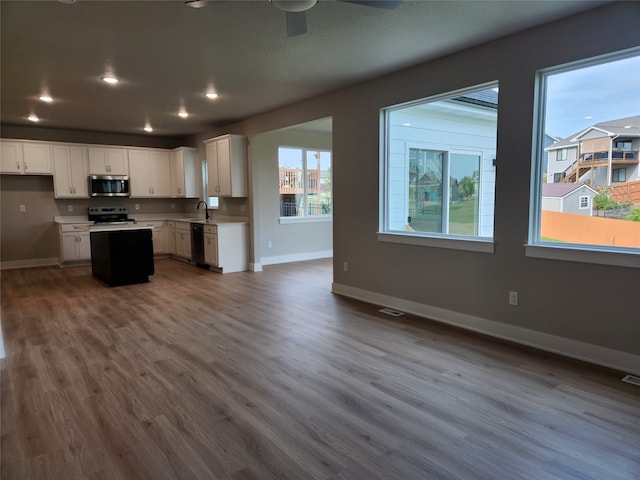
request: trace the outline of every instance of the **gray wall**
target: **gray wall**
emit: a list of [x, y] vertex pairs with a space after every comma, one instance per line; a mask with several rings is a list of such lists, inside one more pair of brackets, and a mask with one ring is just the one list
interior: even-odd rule
[[182, 146], [194, 146], [186, 143], [186, 138], [182, 137], [165, 137], [149, 135], [120, 134], [105, 132], [96, 132], [77, 130], [45, 128], [45, 127], [26, 126], [2, 124], [0, 131], [0, 137], [7, 138], [37, 140], [57, 142], [80, 143], [110, 145], [120, 145], [155, 148], [176, 148]]
[[[205, 133], [193, 140], [200, 140], [224, 133], [241, 133], [249, 136], [327, 116], [333, 116], [334, 282], [339, 284], [486, 319], [512, 326], [583, 342], [623, 352], [640, 354], [640, 326], [637, 301], [640, 296], [640, 277], [636, 269], [563, 261], [558, 261], [526, 257], [523, 244], [527, 243], [534, 102], [535, 71], [539, 69], [640, 45], [637, 20], [640, 16], [640, 3], [623, 1], [473, 48], [371, 81]], [[495, 80], [500, 81], [500, 103], [498, 125], [495, 231], [496, 252], [492, 254], [382, 243], [377, 240], [379, 207], [380, 111], [382, 107]], [[508, 290], [519, 290], [521, 304], [517, 308], [507, 305]], [[343, 261], [349, 261], [349, 272], [343, 272]]]
[[[254, 246], [254, 262], [263, 264], [278, 263], [297, 257], [302, 258], [321, 257], [332, 250], [332, 222], [292, 224], [279, 224], [279, 201], [278, 146], [304, 147], [331, 150], [331, 133], [322, 133], [304, 130], [298, 130], [294, 127], [253, 136], [250, 140], [250, 156], [252, 175], [252, 191]], [[272, 248], [268, 247], [268, 241], [272, 241]]]

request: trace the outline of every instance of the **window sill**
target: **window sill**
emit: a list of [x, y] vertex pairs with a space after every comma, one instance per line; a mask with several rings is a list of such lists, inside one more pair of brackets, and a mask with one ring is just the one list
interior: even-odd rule
[[279, 223], [282, 224], [320, 223], [328, 223], [332, 222], [332, 215], [323, 215], [319, 216], [315, 216], [301, 217], [296, 216], [288, 217], [279, 217]]
[[494, 253], [494, 243], [492, 239], [485, 239], [477, 237], [472, 238], [447, 236], [440, 237], [419, 235], [404, 233], [378, 232], [377, 237], [380, 242], [393, 243], [431, 247], [487, 253]]
[[527, 257], [540, 258], [556, 260], [588, 263], [635, 268], [640, 268], [640, 254], [630, 250], [626, 251], [615, 251], [603, 249], [599, 250], [588, 249], [584, 247], [577, 246], [566, 246], [560, 247], [555, 245], [525, 244], [525, 253]]

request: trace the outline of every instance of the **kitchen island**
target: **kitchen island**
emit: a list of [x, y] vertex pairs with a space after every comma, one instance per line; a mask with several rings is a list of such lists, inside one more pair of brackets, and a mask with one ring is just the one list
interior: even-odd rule
[[154, 274], [154, 264], [152, 234], [152, 227], [132, 225], [125, 226], [103, 226], [90, 230], [91, 256], [92, 274], [105, 282], [110, 286], [115, 286], [139, 283], [145, 283], [149, 281], [149, 276]]

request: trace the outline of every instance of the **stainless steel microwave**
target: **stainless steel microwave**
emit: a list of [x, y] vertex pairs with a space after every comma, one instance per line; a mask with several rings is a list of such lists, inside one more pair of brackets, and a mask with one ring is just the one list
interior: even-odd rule
[[90, 196], [94, 197], [103, 196], [111, 197], [118, 196], [127, 197], [130, 195], [129, 182], [129, 176], [109, 175], [91, 175], [88, 179]]

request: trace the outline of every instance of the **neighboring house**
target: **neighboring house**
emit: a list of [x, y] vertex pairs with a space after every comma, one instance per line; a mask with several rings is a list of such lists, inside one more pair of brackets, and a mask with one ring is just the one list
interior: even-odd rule
[[[433, 220], [440, 225], [429, 225], [430, 231], [447, 233], [450, 206], [463, 198], [460, 182], [472, 181], [473, 188], [472, 196], [476, 198], [476, 211], [470, 212], [477, 223], [475, 231], [468, 234], [490, 237], [493, 233], [493, 226], [495, 174], [498, 91], [492, 88], [480, 91], [469, 92], [459, 97], [401, 108], [394, 117], [390, 127], [389, 148], [391, 155], [390, 171], [393, 178], [389, 185], [389, 193], [393, 206], [389, 212], [389, 229], [403, 231], [409, 226], [420, 230], [415, 224]], [[464, 157], [465, 173], [451, 166], [456, 159]], [[423, 215], [427, 215], [430, 220], [424, 220]]]
[[548, 161], [549, 153], [546, 148], [561, 140], [560, 138], [551, 135], [545, 132], [543, 139], [543, 147], [545, 148], [545, 152], [543, 158], [543, 174], [546, 175], [547, 182], [551, 183], [548, 179]]
[[542, 185], [542, 210], [554, 211], [564, 213], [568, 213], [591, 216], [592, 211], [593, 198], [598, 192], [586, 184], [564, 183], [547, 183]]
[[559, 141], [545, 148], [548, 156], [547, 183], [587, 183], [593, 186], [605, 186], [617, 183], [640, 180], [639, 158], [640, 144], [640, 115], [598, 123], [574, 135]]

